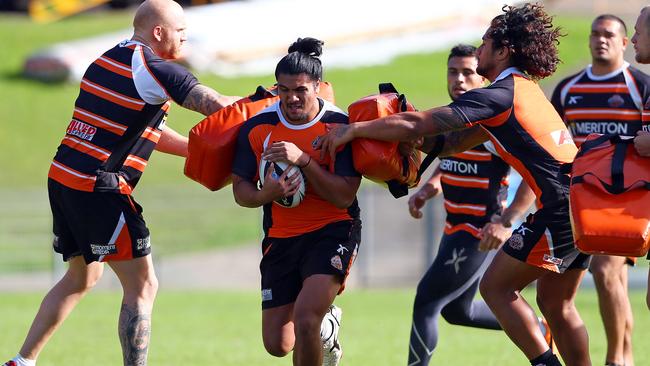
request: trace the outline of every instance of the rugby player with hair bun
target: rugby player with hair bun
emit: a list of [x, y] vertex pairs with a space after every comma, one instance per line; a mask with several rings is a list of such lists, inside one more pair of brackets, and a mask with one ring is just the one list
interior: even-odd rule
[[[321, 156], [314, 148], [318, 139], [326, 130], [328, 125], [348, 125], [348, 116], [333, 104], [318, 97], [323, 70], [320, 58], [323, 42], [313, 38], [300, 38], [289, 47], [288, 52], [277, 64], [275, 72], [279, 101], [245, 122], [239, 132], [232, 171], [233, 191], [236, 202], [243, 207], [264, 207], [262, 257], [260, 266], [262, 291], [262, 333], [264, 345], [270, 355], [282, 357], [293, 351], [293, 365], [337, 365], [343, 353], [338, 338], [342, 310], [333, 305], [335, 297], [344, 290], [345, 281], [359, 249], [361, 230], [360, 212], [356, 196], [362, 176], [353, 167], [351, 147], [346, 146], [336, 154], [336, 160]], [[293, 196], [302, 184], [306, 185], [304, 197], [296, 207], [287, 207], [274, 201]], [[274, 177], [275, 165], [282, 163], [297, 166], [300, 171], [288, 169]], [[270, 162], [267, 171], [257, 169], [262, 160]], [[257, 179], [264, 173], [263, 185], [258, 188]]]

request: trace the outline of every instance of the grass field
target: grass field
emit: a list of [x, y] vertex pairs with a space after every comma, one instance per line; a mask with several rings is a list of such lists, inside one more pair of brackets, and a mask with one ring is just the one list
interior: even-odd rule
[[[174, 293], [162, 292], [158, 298], [154, 314], [152, 339], [150, 347], [150, 365], [214, 365], [223, 366], [260, 365], [291, 365], [290, 358], [277, 359], [265, 354], [261, 340], [261, 319], [258, 294], [249, 292]], [[336, 302], [344, 309], [341, 338], [344, 349], [343, 366], [383, 366], [406, 365], [413, 290], [379, 290], [367, 291], [355, 290], [344, 293]], [[58, 366], [66, 364], [108, 366], [120, 365], [121, 357], [116, 325], [120, 296], [116, 293], [90, 293], [49, 343], [39, 359], [39, 366]], [[449, 325], [441, 320], [440, 342], [432, 360], [432, 365], [495, 366], [516, 366], [529, 364], [502, 332]], [[42, 295], [14, 295], [4, 294], [0, 303], [0, 357], [12, 356], [17, 352]], [[578, 295], [578, 305], [590, 333], [590, 351], [594, 365], [603, 364], [605, 351], [604, 335], [597, 309], [595, 292], [583, 289]], [[644, 306], [644, 293], [632, 291], [631, 296], [636, 316], [633, 340], [637, 366], [650, 365], [650, 353], [647, 349], [647, 341], [650, 337], [650, 314]], [[534, 293], [527, 289], [525, 296], [532, 301]]]
[[[21, 78], [20, 73], [25, 57], [48, 44], [130, 27], [131, 12], [95, 12], [74, 17], [50, 24], [32, 24], [27, 17], [0, 15], [0, 37], [3, 41], [3, 50], [0, 62], [0, 203], [0, 272], [47, 269], [51, 262], [50, 239], [50, 216], [45, 187], [45, 178], [53, 155], [70, 117], [73, 102], [78, 92], [78, 86], [73, 84], [46, 84]], [[183, 160], [155, 153], [134, 195], [145, 208], [145, 216], [152, 231], [157, 254], [164, 255], [190, 250], [194, 251], [255, 241], [259, 232], [259, 212], [235, 206], [229, 187], [214, 194], [182, 176]], [[420, 109], [448, 102], [445, 86], [446, 51], [424, 54], [403, 56], [386, 65], [352, 69], [326, 69], [325, 78], [333, 83], [339, 105], [343, 107], [362, 96], [374, 93], [379, 82], [391, 81]], [[554, 78], [542, 83], [550, 88], [562, 76], [582, 65], [588, 56], [586, 42], [590, 19], [558, 17], [557, 21], [567, 35], [559, 46], [563, 62]], [[209, 75], [198, 75], [201, 81], [225, 93], [242, 96], [252, 91], [258, 84], [271, 85], [274, 81], [271, 75], [230, 79]], [[185, 133], [202, 118], [197, 114], [175, 106], [170, 113], [169, 125]]]

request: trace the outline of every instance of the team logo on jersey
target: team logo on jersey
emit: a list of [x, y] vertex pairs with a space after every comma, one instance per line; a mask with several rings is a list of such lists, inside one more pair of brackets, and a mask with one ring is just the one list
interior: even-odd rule
[[59, 236], [55, 235], [54, 236], [53, 241], [52, 243], [53, 247], [58, 248], [59, 244]]
[[515, 233], [510, 237], [508, 241], [508, 245], [512, 248], [516, 250], [520, 250], [523, 248], [524, 244], [524, 240], [523, 236], [517, 233]]
[[565, 144], [573, 144], [573, 141], [571, 136], [568, 130], [567, 129], [564, 129], [560, 130], [556, 130], [551, 132], [550, 134], [557, 146], [561, 146]]
[[469, 174], [478, 175], [478, 165], [475, 163], [471, 163], [453, 160], [447, 159], [442, 159], [440, 163], [440, 169], [444, 171], [455, 172], [453, 173]]
[[339, 255], [336, 255], [331, 258], [330, 262], [332, 266], [340, 271], [342, 271], [343, 267], [342, 266], [342, 261]]
[[80, 138], [84, 140], [91, 141], [97, 131], [97, 128], [93, 126], [87, 124], [73, 119], [70, 123], [66, 132], [67, 134], [75, 136]]
[[623, 105], [625, 101], [624, 100], [620, 95], [616, 94], [615, 94], [607, 100], [609, 106], [615, 108], [619, 107]]
[[95, 255], [100, 255], [100, 256], [104, 255], [115, 254], [117, 253], [117, 249], [115, 244], [90, 244], [91, 252]]
[[320, 136], [316, 136], [314, 140], [313, 140], [311, 144], [313, 149], [316, 149], [316, 147], [320, 140]]
[[145, 237], [147, 238], [141, 238], [137, 239], [136, 244], [137, 251], [138, 250], [143, 250], [149, 248], [151, 245], [150, 240], [150, 236]]
[[460, 263], [466, 260], [468, 256], [463, 256], [465, 248], [461, 248], [458, 252], [454, 247], [452, 254], [452, 258], [451, 258], [445, 262], [445, 265], [453, 265], [454, 267], [455, 273], [458, 274], [460, 267]]
[[521, 235], [522, 237], [526, 235], [527, 232], [532, 232], [532, 230], [522, 225], [516, 230], [517, 234]]
[[262, 301], [268, 301], [272, 300], [272, 289], [262, 289], [261, 293], [262, 297]]
[[563, 259], [552, 256], [548, 254], [544, 254], [543, 259], [543, 261], [554, 264], [559, 266], [563, 263]]
[[578, 103], [583, 97], [581, 96], [570, 96], [569, 99], [568, 104], [570, 105], [574, 105]]

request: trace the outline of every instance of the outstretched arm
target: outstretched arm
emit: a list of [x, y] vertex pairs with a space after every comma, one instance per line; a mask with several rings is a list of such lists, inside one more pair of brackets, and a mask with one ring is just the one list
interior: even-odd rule
[[421, 112], [403, 112], [370, 121], [352, 123], [334, 128], [319, 140], [317, 147], [322, 149], [322, 156], [329, 153], [333, 159], [338, 147], [356, 138], [367, 138], [386, 141], [409, 141], [425, 136], [430, 136], [461, 129], [466, 128], [465, 122], [448, 106], [444, 106]]
[[[444, 138], [442, 141], [443, 146], [437, 156], [444, 157], [453, 155], [465, 151], [481, 144], [489, 140], [489, 136], [485, 130], [479, 125], [477, 125], [461, 130], [453, 131], [443, 134]], [[432, 151], [437, 140], [436, 137], [426, 137], [423, 144], [419, 149], [426, 153]]]
[[156, 150], [161, 152], [179, 156], [183, 157], [187, 157], [188, 153], [188, 138], [180, 134], [168, 126], [165, 126], [164, 130], [162, 131], [160, 139], [158, 143], [155, 148]]
[[220, 109], [240, 99], [240, 97], [222, 95], [213, 89], [209, 87], [199, 84], [197, 84], [188, 94], [183, 102], [182, 106], [186, 108], [200, 113], [206, 116], [208, 116], [214, 113]]

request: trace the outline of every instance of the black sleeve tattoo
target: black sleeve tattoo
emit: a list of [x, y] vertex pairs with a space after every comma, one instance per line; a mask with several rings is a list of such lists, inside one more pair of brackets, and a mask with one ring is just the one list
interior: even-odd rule
[[461, 117], [456, 113], [448, 106], [441, 107], [435, 108], [431, 111], [434, 124], [435, 130], [433, 134], [437, 134], [444, 133], [452, 131], [464, 129], [468, 127]]
[[[484, 132], [480, 126], [468, 127], [459, 115], [450, 108], [445, 106], [443, 107], [434, 108], [431, 112], [433, 123], [433, 133], [428, 133], [419, 149], [424, 152], [429, 152], [435, 145], [437, 135], [444, 134], [445, 138], [444, 146], [439, 155], [444, 156], [452, 155], [457, 152], [465, 151], [467, 149], [475, 146], [487, 140], [487, 135], [483, 136]], [[470, 146], [465, 147], [466, 142], [465, 139], [469, 139], [473, 141], [482, 138], [484, 139]]]
[[219, 102], [220, 94], [213, 89], [200, 84], [198, 84], [190, 91], [183, 102], [182, 106], [186, 108], [200, 113], [206, 116], [210, 115], [223, 107], [223, 105]]
[[151, 315], [145, 313], [134, 305], [122, 304], [119, 320], [119, 339], [122, 347], [124, 366], [146, 366], [147, 362], [148, 349], [151, 331]]
[[439, 154], [441, 157], [453, 155], [470, 149], [488, 140], [489, 136], [479, 124], [463, 130], [449, 132], [445, 134], [445, 144], [440, 153]]

